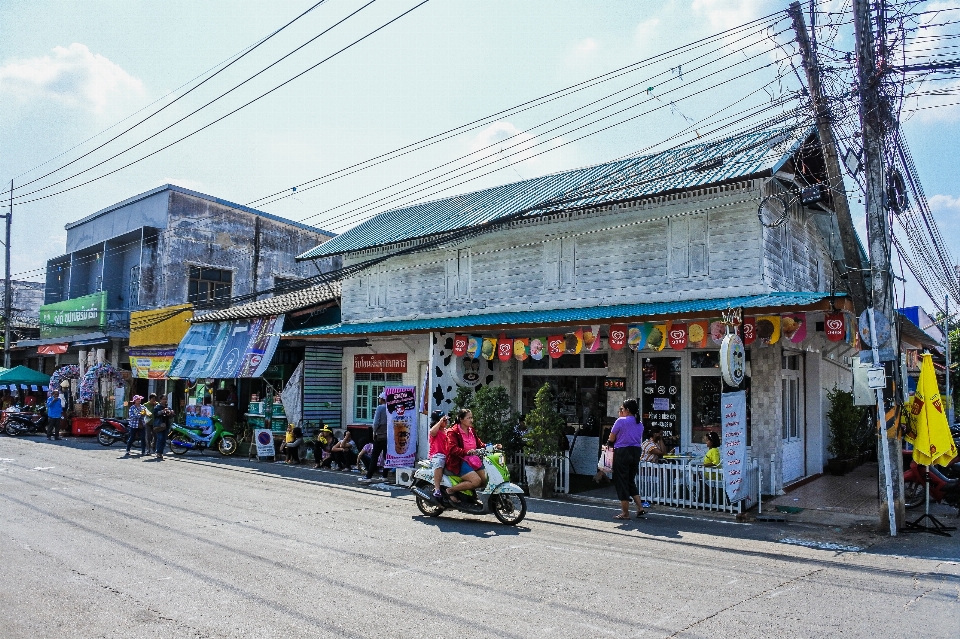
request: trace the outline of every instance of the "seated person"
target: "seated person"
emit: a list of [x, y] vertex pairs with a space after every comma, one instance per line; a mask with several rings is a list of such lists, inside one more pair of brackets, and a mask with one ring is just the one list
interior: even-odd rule
[[315, 440], [307, 444], [313, 449], [315, 462], [314, 468], [320, 468], [330, 457], [332, 448], [337, 442], [336, 436], [330, 428], [324, 424], [321, 424], [321, 428], [317, 432]]
[[[344, 437], [332, 447], [331, 452], [330, 460], [335, 461], [341, 471], [349, 470], [356, 462], [358, 457], [358, 453], [356, 445], [352, 438], [351, 432], [349, 430], [344, 433]], [[325, 464], [329, 465], [325, 459]]]
[[302, 429], [300, 427], [288, 426], [286, 440], [281, 447], [281, 452], [286, 452], [286, 464], [301, 464], [305, 455], [301, 451], [305, 447]]
[[647, 462], [659, 463], [666, 453], [666, 446], [663, 440], [662, 427], [658, 426], [652, 426], [647, 433], [648, 437], [641, 443], [641, 456], [640, 461]]
[[[374, 446], [372, 442], [368, 442], [362, 449], [358, 457], [358, 469], [362, 472], [366, 470], [372, 462], [372, 457]], [[376, 463], [375, 471], [382, 469], [385, 459], [385, 453], [382, 453]]]
[[[719, 447], [721, 442], [719, 434], [713, 431], [704, 434], [702, 439], [703, 443], [707, 444], [708, 448], [702, 462], [704, 467], [709, 467], [718, 468], [722, 466]], [[714, 480], [719, 478], [720, 474], [713, 471], [704, 471], [704, 478], [710, 480]]]

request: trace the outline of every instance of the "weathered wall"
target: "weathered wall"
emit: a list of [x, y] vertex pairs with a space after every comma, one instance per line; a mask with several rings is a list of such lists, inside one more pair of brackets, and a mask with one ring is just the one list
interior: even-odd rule
[[168, 203], [172, 191], [165, 190], [138, 199], [134, 198], [126, 203], [120, 203], [110, 210], [103, 213], [96, 213], [74, 223], [68, 225], [67, 233], [66, 252], [69, 253], [99, 244], [109, 238], [113, 238], [137, 230], [144, 225], [165, 229]]

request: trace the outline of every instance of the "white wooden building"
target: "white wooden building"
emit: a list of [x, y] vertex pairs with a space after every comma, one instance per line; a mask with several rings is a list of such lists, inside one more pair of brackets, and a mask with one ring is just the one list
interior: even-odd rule
[[[836, 386], [850, 388], [849, 343], [826, 339], [823, 314], [852, 310], [833, 265], [842, 256], [830, 201], [801, 207], [798, 188], [823, 181], [822, 161], [815, 129], [769, 130], [543, 177], [386, 212], [300, 256], [301, 260], [342, 256], [344, 267], [359, 267], [343, 280], [341, 325], [286, 334], [285, 338], [318, 340], [331, 344], [364, 338], [368, 346], [344, 348], [344, 424], [370, 421], [370, 402], [384, 385], [399, 383], [428, 389], [431, 409], [447, 409], [458, 385], [502, 384], [509, 390], [518, 410], [528, 411], [534, 390], [546, 380], [555, 386], [570, 427], [587, 436], [600, 436], [624, 397], [638, 397], [645, 421], [664, 425], [683, 450], [699, 449], [703, 432], [718, 429], [721, 384], [716, 345], [709, 336], [694, 345], [694, 338], [727, 308], [740, 308], [746, 318], [795, 316], [807, 337], [794, 341], [785, 335], [771, 345], [749, 345], [750, 453], [765, 467], [764, 491], [778, 492], [784, 484], [822, 472], [826, 458], [826, 392]], [[454, 335], [515, 339], [571, 334], [600, 325], [601, 347], [542, 360], [457, 357], [453, 352]], [[611, 348], [610, 326], [650, 324], [664, 327], [681, 325], [688, 333], [685, 348]], [[354, 355], [405, 355], [406, 367], [383, 373], [354, 370]], [[779, 192], [788, 206], [782, 223], [757, 209], [765, 196]], [[426, 452], [426, 417], [421, 417], [421, 451]], [[626, 390], [608, 390], [623, 378]]]

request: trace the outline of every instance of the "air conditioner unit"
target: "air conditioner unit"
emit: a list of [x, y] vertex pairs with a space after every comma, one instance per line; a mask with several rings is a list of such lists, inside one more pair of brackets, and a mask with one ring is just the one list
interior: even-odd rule
[[414, 481], [414, 468], [396, 468], [396, 484], [401, 486], [408, 487], [412, 485]]

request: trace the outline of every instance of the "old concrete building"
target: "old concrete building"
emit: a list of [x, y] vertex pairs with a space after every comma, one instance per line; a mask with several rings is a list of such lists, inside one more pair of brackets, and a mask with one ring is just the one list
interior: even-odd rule
[[58, 356], [59, 364], [76, 362], [78, 350], [110, 349], [109, 359], [118, 364], [125, 359], [119, 351], [129, 334], [130, 311], [168, 307], [189, 303], [206, 308], [229, 305], [232, 298], [268, 291], [284, 281], [299, 279], [333, 268], [339, 259], [297, 262], [295, 256], [331, 238], [334, 234], [231, 202], [168, 184], [112, 205], [67, 225], [66, 253], [48, 261], [40, 339], [19, 342], [21, 347], [33, 348], [53, 344], [67, 344], [69, 351]]

